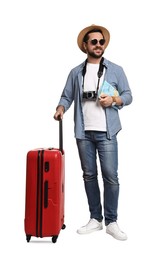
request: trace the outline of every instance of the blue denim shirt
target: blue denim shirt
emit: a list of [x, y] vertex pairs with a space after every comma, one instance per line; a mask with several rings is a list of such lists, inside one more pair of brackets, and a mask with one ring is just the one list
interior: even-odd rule
[[[118, 110], [125, 106], [130, 104], [132, 101], [132, 94], [129, 86], [128, 81], [122, 67], [113, 63], [106, 59], [104, 59], [103, 63], [105, 67], [104, 79], [117, 89], [121, 98], [123, 102], [123, 105], [118, 107], [109, 107], [105, 108], [106, 121], [107, 129], [106, 128], [107, 134], [107, 138], [110, 139], [121, 130], [121, 124], [118, 112]], [[85, 135], [84, 126], [84, 122], [82, 108], [82, 71], [84, 66], [85, 60], [84, 62], [72, 69], [69, 74], [59, 102], [58, 107], [60, 105], [64, 106], [65, 112], [68, 110], [74, 100], [74, 128], [75, 138], [84, 139]]]

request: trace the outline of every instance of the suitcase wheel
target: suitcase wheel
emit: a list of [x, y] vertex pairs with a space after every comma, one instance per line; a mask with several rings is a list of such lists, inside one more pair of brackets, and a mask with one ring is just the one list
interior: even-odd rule
[[52, 239], [52, 243], [56, 243], [58, 236], [53, 236]]
[[31, 238], [31, 235], [26, 235], [26, 239], [28, 243], [29, 242]]
[[64, 225], [63, 223], [62, 229], [65, 229], [66, 227], [65, 223]]

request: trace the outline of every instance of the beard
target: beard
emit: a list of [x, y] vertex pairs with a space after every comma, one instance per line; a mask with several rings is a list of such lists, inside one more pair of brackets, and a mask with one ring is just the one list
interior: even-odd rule
[[[96, 58], [97, 59], [101, 58], [104, 53], [105, 52], [101, 49], [103, 48], [97, 47], [93, 49], [93, 51], [88, 51], [88, 55], [92, 57], [92, 58]], [[100, 50], [103, 51], [99, 54], [97, 54], [94, 52], [96, 50]]]

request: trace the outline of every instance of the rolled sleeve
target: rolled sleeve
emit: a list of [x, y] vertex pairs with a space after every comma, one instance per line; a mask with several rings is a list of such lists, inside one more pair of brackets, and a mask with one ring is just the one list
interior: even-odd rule
[[131, 104], [133, 99], [132, 96], [131, 89], [130, 89], [128, 81], [123, 69], [120, 66], [120, 73], [118, 81], [118, 91], [123, 103], [122, 105], [118, 107], [120, 109], [127, 105]]
[[68, 110], [72, 103], [74, 99], [74, 85], [72, 71], [69, 73], [66, 83], [66, 84], [63, 91], [59, 102], [58, 105], [59, 107], [60, 105], [64, 106], [65, 113]]

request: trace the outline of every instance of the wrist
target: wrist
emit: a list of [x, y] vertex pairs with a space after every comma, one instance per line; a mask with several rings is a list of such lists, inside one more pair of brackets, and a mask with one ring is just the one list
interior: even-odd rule
[[56, 108], [56, 111], [62, 111], [64, 114], [64, 106], [60, 105]]
[[112, 96], [112, 106], [115, 106], [116, 104], [116, 97], [114, 96]]

